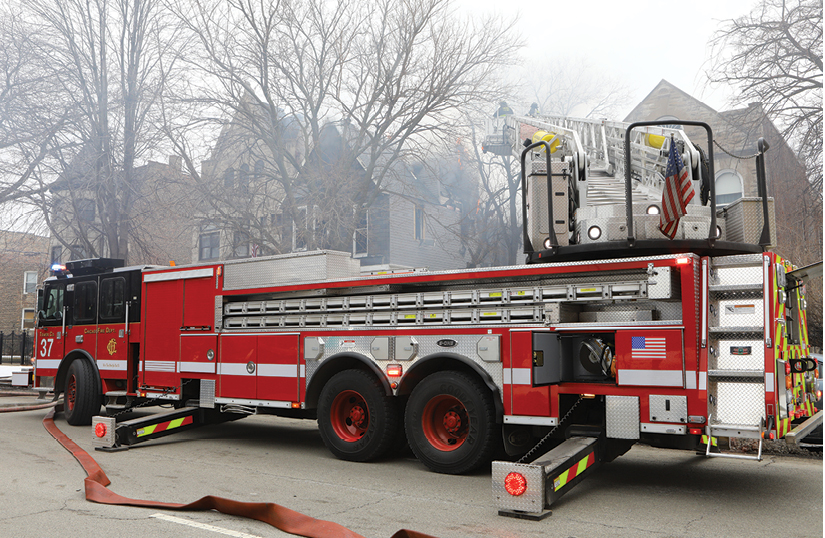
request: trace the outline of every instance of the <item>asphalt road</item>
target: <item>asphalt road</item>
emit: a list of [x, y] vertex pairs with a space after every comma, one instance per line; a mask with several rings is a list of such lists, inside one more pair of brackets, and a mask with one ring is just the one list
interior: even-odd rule
[[[188, 503], [208, 494], [237, 500], [277, 503], [311, 516], [339, 523], [368, 538], [387, 538], [403, 527], [439, 537], [650, 537], [823, 536], [823, 485], [822, 460], [810, 458], [768, 456], [761, 462], [708, 459], [690, 453], [636, 446], [626, 455], [598, 470], [554, 505], [552, 517], [536, 522], [499, 517], [492, 505], [489, 470], [466, 476], [446, 476], [427, 472], [411, 455], [363, 465], [333, 459], [324, 446], [313, 422], [260, 416], [186, 432], [115, 453], [93, 452], [90, 427], [71, 427], [58, 415], [57, 425], [96, 459], [112, 481], [111, 490], [126, 497]], [[263, 523], [211, 512], [178, 512], [94, 504], [84, 500], [82, 467], [42, 428], [43, 410], [0, 414], [0, 536], [19, 537], [65, 536], [218, 538], [222, 536], [258, 537], [289, 536]], [[35, 400], [4, 397], [0, 405]]]

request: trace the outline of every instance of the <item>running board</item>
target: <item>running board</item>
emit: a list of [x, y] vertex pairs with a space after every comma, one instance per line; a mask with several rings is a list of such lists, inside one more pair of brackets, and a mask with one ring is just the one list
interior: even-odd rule
[[492, 485], [493, 499], [499, 515], [525, 519], [540, 520], [552, 514], [547, 508], [556, 500], [569, 491], [585, 477], [599, 466], [601, 462], [599, 438], [591, 437], [571, 437], [530, 464], [496, 461], [492, 465]]

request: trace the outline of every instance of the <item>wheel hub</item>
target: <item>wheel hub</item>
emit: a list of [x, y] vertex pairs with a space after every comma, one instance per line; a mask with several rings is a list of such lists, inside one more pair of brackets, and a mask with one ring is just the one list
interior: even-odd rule
[[366, 434], [370, 424], [369, 408], [361, 394], [351, 390], [344, 390], [335, 397], [330, 410], [330, 423], [337, 436], [345, 442], [356, 442]]
[[425, 405], [422, 415], [422, 426], [423, 432], [431, 446], [442, 451], [452, 451], [463, 445], [467, 438], [469, 421], [466, 409], [460, 400], [449, 394], [442, 394], [434, 397]]
[[363, 408], [359, 405], [354, 405], [351, 409], [349, 415], [349, 424], [353, 425], [360, 428], [362, 427], [366, 417], [366, 414]]
[[445, 414], [443, 422], [445, 429], [451, 434], [456, 434], [460, 430], [461, 426], [461, 417], [454, 410], [450, 410]]

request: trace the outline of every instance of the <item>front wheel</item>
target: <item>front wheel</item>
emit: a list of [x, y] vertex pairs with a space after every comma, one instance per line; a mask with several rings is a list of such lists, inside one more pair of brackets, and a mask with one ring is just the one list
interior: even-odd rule
[[449, 474], [459, 474], [469, 472], [490, 461], [498, 434], [495, 421], [495, 408], [491, 392], [478, 380], [460, 372], [450, 371], [429, 375], [413, 391], [408, 402], [405, 417], [405, 426], [410, 446], [419, 460], [432, 471]]
[[99, 413], [102, 400], [98, 387], [96, 376], [93, 368], [86, 360], [78, 359], [71, 363], [67, 372], [64, 394], [64, 410], [67, 422], [72, 425], [91, 425], [92, 417]]
[[375, 377], [361, 370], [345, 370], [332, 377], [321, 390], [318, 408], [318, 425], [323, 440], [328, 449], [339, 459], [362, 462], [375, 459], [383, 455], [390, 447], [395, 439], [398, 422], [397, 411], [393, 397], [386, 394], [384, 388]]

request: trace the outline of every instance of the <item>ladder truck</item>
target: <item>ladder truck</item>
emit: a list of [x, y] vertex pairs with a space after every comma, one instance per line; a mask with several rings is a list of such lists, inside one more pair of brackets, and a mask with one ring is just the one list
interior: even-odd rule
[[[502, 515], [538, 515], [591, 471], [627, 451], [636, 441], [670, 448], [711, 450], [717, 437], [788, 438], [822, 418], [814, 412], [813, 362], [808, 353], [805, 280], [818, 268], [798, 268], [769, 249], [771, 222], [766, 216], [765, 177], [760, 175], [762, 196], [747, 211], [716, 210], [712, 182], [707, 203], [692, 202], [673, 239], [659, 239], [651, 229], [653, 206], [660, 208], [664, 148], [677, 145], [697, 189], [713, 175], [711, 154], [706, 160], [681, 130], [644, 125], [648, 132], [637, 136], [635, 126], [511, 117], [485, 145], [486, 150], [517, 152], [523, 167], [525, 265], [491, 268], [365, 272], [348, 253], [320, 251], [169, 267], [124, 267], [121, 260], [99, 259], [71, 262], [44, 283], [37, 318], [34, 384], [64, 394], [66, 420], [71, 424], [92, 424], [97, 447], [111, 451], [205, 424], [262, 414], [317, 420], [323, 442], [336, 457], [356, 462], [378, 459], [407, 443], [420, 462], [435, 473], [467, 473], [506, 453], [510, 460], [493, 462], [493, 498]], [[172, 404], [169, 412], [123, 420], [125, 411], [150, 404]]]

